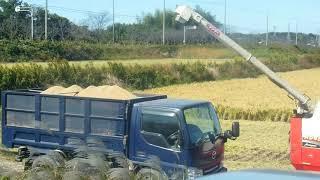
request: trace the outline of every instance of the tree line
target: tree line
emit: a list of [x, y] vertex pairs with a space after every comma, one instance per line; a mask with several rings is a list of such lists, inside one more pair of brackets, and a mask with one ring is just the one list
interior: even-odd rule
[[[111, 14], [107, 12], [90, 14], [84, 17], [80, 24], [76, 24], [68, 19], [57, 14], [49, 12], [48, 17], [48, 39], [55, 41], [81, 41], [93, 43], [109, 43], [113, 42], [113, 28], [111, 20]], [[163, 11], [157, 10], [152, 13], [143, 14], [137, 19], [135, 23], [116, 23], [114, 37], [116, 42], [120, 44], [135, 44], [139, 43], [144, 44], [162, 44], [162, 31]], [[20, 0], [9, 0], [7, 1], [0, 1], [0, 40], [25, 40], [30, 39], [31, 33], [31, 20], [29, 12], [15, 12], [15, 7], [20, 5], [27, 6], [31, 5]], [[183, 25], [175, 21], [175, 12], [168, 10], [166, 12], [166, 44], [182, 44], [184, 35], [183, 30]], [[198, 26], [196, 30], [186, 30], [186, 43], [211, 43], [217, 41], [207, 33], [202, 27]], [[34, 39], [39, 40], [44, 40], [44, 35], [45, 11], [43, 7], [33, 7], [34, 13]], [[243, 44], [259, 44], [263, 45], [265, 41], [265, 33], [255, 34], [244, 34], [229, 31], [229, 36]], [[290, 33], [288, 38], [288, 33], [270, 32], [269, 37], [270, 43], [278, 43], [295, 44], [295, 33]], [[319, 46], [320, 42], [316, 34], [308, 34], [298, 33], [298, 40], [299, 44], [313, 46]], [[216, 19], [215, 15], [213, 15], [199, 6], [195, 6], [195, 10], [205, 17], [211, 23], [222, 29], [223, 25]], [[196, 22], [188, 22], [187, 26], [195, 26]]]
[[[113, 41], [113, 29], [111, 20], [111, 16], [108, 12], [102, 13], [90, 14], [86, 17], [83, 18], [82, 23], [76, 24], [66, 18], [54, 13], [49, 12], [48, 17], [48, 39], [57, 41], [66, 40], [76, 40], [92, 42], [100, 42], [107, 43]], [[152, 43], [154, 44], [161, 43], [162, 39], [162, 31], [163, 11], [157, 10], [153, 13], [142, 14], [144, 15], [134, 23], [115, 23], [115, 41], [119, 43], [138, 43]], [[19, 40], [25, 40], [30, 39], [31, 29], [31, 20], [29, 12], [15, 12], [15, 7], [20, 5], [23, 6], [29, 6], [31, 5], [20, 0], [9, 0], [7, 1], [0, 1], [0, 7], [3, 9], [0, 12], [0, 39]], [[167, 43], [172, 44], [181, 43], [183, 39], [183, 25], [175, 21], [175, 12], [168, 10], [166, 12], [166, 39]], [[45, 11], [43, 7], [33, 7], [34, 13], [34, 39], [39, 40], [44, 40], [44, 35]], [[203, 43], [211, 41], [214, 39], [200, 28], [191, 32], [187, 32], [188, 41]], [[196, 6], [196, 10], [211, 22], [222, 28], [222, 24], [216, 20], [215, 16], [201, 8], [200, 6]], [[192, 21], [188, 25], [195, 25]]]

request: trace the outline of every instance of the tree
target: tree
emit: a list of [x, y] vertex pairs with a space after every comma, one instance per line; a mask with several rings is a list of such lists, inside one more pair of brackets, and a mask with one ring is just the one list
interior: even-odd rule
[[59, 40], [72, 39], [72, 29], [73, 23], [70, 22], [69, 19], [62, 17], [56, 14], [49, 14], [48, 29], [48, 35], [49, 39], [55, 40]]
[[211, 23], [220, 28], [221, 26], [222, 28], [222, 24], [216, 20], [216, 17], [210, 13], [210, 12], [203, 9], [198, 5], [197, 5], [195, 9], [195, 11], [199, 13], [200, 14]]
[[107, 12], [102, 12], [104, 13], [94, 14], [89, 14], [87, 18], [83, 20], [83, 22], [81, 24], [89, 27], [90, 30], [105, 30], [111, 19], [109, 13]]
[[102, 12], [104, 13], [95, 14], [91, 14], [84, 20], [83, 21], [82, 26], [86, 26], [87, 27], [93, 32], [92, 34], [96, 40], [100, 41], [104, 41], [106, 38], [106, 30], [111, 19], [109, 13], [107, 12]]
[[4, 11], [0, 12], [0, 38], [13, 39], [17, 38], [17, 37], [25, 39], [30, 33], [25, 32], [27, 31], [26, 27], [28, 20], [26, 17], [28, 13], [25, 12], [21, 13], [16, 13], [15, 11], [15, 7], [22, 4], [22, 1], [18, 0], [11, 0], [7, 1], [0, 1], [0, 8], [1, 6], [3, 10]]
[[[67, 18], [49, 12], [48, 17], [48, 39], [53, 40], [80, 40], [94, 42], [112, 42], [113, 28], [110, 22], [111, 18], [108, 12], [90, 14], [86, 19], [84, 19], [81, 25], [74, 24]], [[154, 13], [142, 14], [141, 18], [137, 19], [137, 23], [130, 24], [120, 23], [115, 23], [115, 38], [118, 43], [161, 43], [162, 39], [162, 33], [163, 11], [157, 9]], [[23, 3], [19, 0], [0, 1], [0, 5], [3, 9], [3, 12], [0, 12], [0, 39], [30, 39], [30, 13], [26, 12], [22, 12], [16, 13], [14, 10], [17, 5], [30, 6], [26, 3]], [[183, 39], [183, 25], [175, 21], [176, 13], [170, 10], [166, 10], [166, 35], [168, 43], [180, 43]], [[44, 17], [45, 10], [40, 7], [34, 7], [34, 39], [44, 40], [44, 25], [45, 21]], [[186, 32], [188, 36], [187, 40], [191, 43], [201, 43], [212, 42], [214, 39], [202, 29], [200, 27], [196, 30]], [[200, 6], [196, 6], [195, 10], [205, 17], [209, 21], [219, 27], [222, 26], [210, 12], [203, 9]], [[195, 22], [190, 21], [188, 25], [196, 25]]]

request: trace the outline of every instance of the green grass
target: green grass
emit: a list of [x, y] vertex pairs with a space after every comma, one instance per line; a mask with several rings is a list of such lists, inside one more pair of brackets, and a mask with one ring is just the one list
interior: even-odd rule
[[[289, 135], [288, 136], [289, 128], [290, 123], [280, 122], [271, 122], [249, 121], [240, 120], [240, 136], [237, 140], [233, 141], [229, 140], [226, 144], [225, 151], [225, 165], [228, 169], [232, 170], [247, 169], [275, 169], [290, 170], [294, 168], [290, 165], [289, 152], [289, 141], [288, 143]], [[222, 126], [224, 130], [226, 130], [231, 128], [232, 121], [222, 121]]]
[[[108, 65], [109, 62], [118, 63], [122, 63], [126, 65], [138, 64], [143, 65], [165, 64], [180, 63], [193, 63], [197, 62], [206, 63], [214, 62], [218, 63], [222, 63], [231, 59], [134, 59], [130, 60], [92, 60], [74, 61], [70, 61], [69, 60], [70, 64], [81, 65], [85, 66], [86, 64], [93, 63], [94, 66], [104, 66]], [[0, 65], [4, 65], [8, 67], [11, 67], [18, 64], [22, 64], [27, 65], [31, 63], [29, 62], [22, 62], [20, 63], [0, 63]], [[47, 62], [33, 62], [33, 63], [45, 66], [47, 65]]]

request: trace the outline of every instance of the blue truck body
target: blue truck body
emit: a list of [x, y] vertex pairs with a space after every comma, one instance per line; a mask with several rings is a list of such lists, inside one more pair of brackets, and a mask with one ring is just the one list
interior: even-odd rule
[[[140, 98], [129, 100], [119, 100], [53, 95], [45, 95], [36, 90], [18, 90], [14, 91], [6, 91], [2, 92], [2, 143], [8, 148], [24, 146], [45, 150], [51, 149], [70, 150], [74, 148], [70, 143], [73, 138], [85, 139], [89, 137], [97, 138], [103, 142], [107, 149], [123, 153], [134, 164], [138, 164], [147, 160], [151, 157], [159, 157], [161, 166], [169, 176], [178, 169], [182, 170], [186, 170], [190, 167], [200, 169], [202, 173], [208, 174], [222, 170], [221, 162], [223, 158], [223, 152], [224, 148], [223, 143], [218, 147], [212, 141], [207, 141], [198, 146], [196, 146], [191, 143], [189, 130], [183, 112], [186, 109], [199, 106], [212, 107], [212, 112], [216, 116], [213, 106], [209, 103], [204, 101], [198, 101], [169, 99], [164, 95], [138, 95]], [[178, 148], [172, 148], [163, 138], [161, 134], [147, 132], [145, 129], [156, 127], [152, 124], [157, 121], [156, 128], [170, 131], [169, 126], [170, 122], [157, 117], [174, 118], [178, 119], [179, 135], [183, 141]], [[216, 131], [221, 133], [219, 121], [215, 118]], [[149, 120], [147, 125], [142, 124], [144, 118]], [[153, 117], [152, 113], [159, 115]]]
[[[93, 98], [87, 98], [70, 96], [48, 95], [41, 94], [36, 90], [20, 90], [16, 91], [6, 91], [2, 93], [2, 143], [7, 147], [11, 148], [21, 146], [21, 145], [47, 149], [57, 148], [62, 149], [70, 149], [68, 141], [69, 138], [77, 138], [84, 139], [89, 136], [98, 137], [107, 145], [107, 148], [122, 152], [125, 148], [123, 144], [124, 136], [128, 134], [128, 125], [131, 114], [131, 110], [134, 103], [159, 99], [167, 97], [165, 96], [147, 96], [128, 101], [124, 100], [112, 100]], [[98, 132], [101, 126], [106, 126], [105, 132]], [[15, 118], [11, 122], [11, 118]]]

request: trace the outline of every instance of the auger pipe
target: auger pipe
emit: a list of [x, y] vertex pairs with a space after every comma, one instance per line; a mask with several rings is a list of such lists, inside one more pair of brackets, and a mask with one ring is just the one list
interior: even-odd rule
[[245, 49], [241, 47], [241, 46], [231, 39], [216, 27], [188, 6], [177, 6], [176, 12], [177, 14], [176, 20], [182, 23], [185, 23], [192, 19], [203, 26], [208, 32], [218, 40], [227, 46], [235, 51], [261, 71], [266, 74], [269, 79], [279, 87], [283, 89], [289, 93], [297, 102], [297, 114], [311, 114], [313, 111], [313, 107], [310, 98], [306, 96], [288, 83], [279, 77], [270, 69], [250, 53]]

